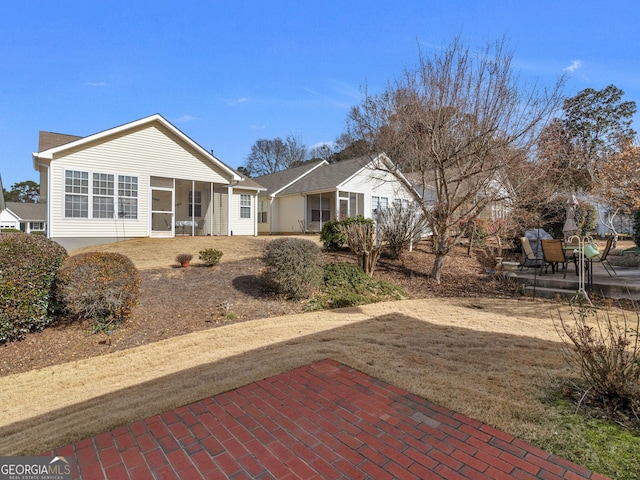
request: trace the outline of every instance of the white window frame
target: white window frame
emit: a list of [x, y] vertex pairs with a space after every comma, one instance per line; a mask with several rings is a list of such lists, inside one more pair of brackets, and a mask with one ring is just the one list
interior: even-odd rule
[[190, 190], [188, 197], [188, 218], [202, 218], [202, 191], [197, 190], [195, 191]]
[[[73, 219], [81, 218], [102, 220], [116, 218], [138, 220], [139, 190], [139, 177], [135, 175], [127, 175], [110, 172], [99, 172], [69, 169], [64, 169], [64, 218]], [[110, 199], [112, 205], [110, 217], [108, 208], [99, 208], [94, 212], [94, 208], [100, 203], [96, 199]]]
[[64, 214], [65, 218], [89, 218], [90, 206], [90, 181], [91, 177], [88, 171], [72, 170], [64, 170]]
[[251, 196], [250, 194], [240, 194], [240, 219], [251, 219], [251, 206], [252, 208]]
[[371, 209], [371, 218], [375, 219], [376, 214], [378, 209], [383, 210], [388, 209], [389, 201], [388, 197], [376, 196], [372, 196]]
[[258, 223], [267, 223], [268, 221], [268, 201], [266, 200], [259, 200], [258, 203]]
[[91, 189], [92, 193], [91, 199], [92, 207], [92, 218], [109, 219], [114, 219], [115, 198], [115, 178], [113, 174], [107, 173], [93, 172], [91, 176], [92, 180], [92, 185]]
[[119, 219], [124, 219], [137, 220], [138, 216], [139, 184], [139, 178], [134, 175], [128, 175], [118, 174], [118, 193], [117, 197], [118, 207], [117, 214]]

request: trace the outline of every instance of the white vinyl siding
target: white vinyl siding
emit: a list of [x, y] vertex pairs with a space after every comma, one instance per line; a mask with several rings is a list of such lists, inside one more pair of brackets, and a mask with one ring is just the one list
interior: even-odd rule
[[238, 189], [234, 191], [231, 208], [233, 218], [231, 223], [233, 235], [257, 235], [258, 231], [258, 226], [257, 217], [253, 214], [256, 210], [258, 201], [257, 193], [252, 191]]
[[[200, 182], [214, 183], [216, 194], [214, 199], [213, 234], [228, 235], [227, 191], [230, 181], [229, 174], [185, 143], [171, 132], [158, 124], [147, 124], [124, 135], [116, 136], [85, 145], [81, 148], [62, 152], [52, 160], [49, 175], [48, 199], [50, 211], [49, 235], [53, 238], [78, 237], [129, 237], [145, 237], [150, 235], [150, 197], [149, 176], [189, 180], [196, 179]], [[91, 219], [87, 224], [87, 218], [93, 214], [87, 197], [87, 216], [78, 218], [65, 216], [65, 170], [73, 171], [120, 174], [124, 176], [123, 193], [132, 192], [133, 185], [127, 185], [127, 177], [136, 179], [137, 196], [122, 195], [116, 205], [115, 218]]]

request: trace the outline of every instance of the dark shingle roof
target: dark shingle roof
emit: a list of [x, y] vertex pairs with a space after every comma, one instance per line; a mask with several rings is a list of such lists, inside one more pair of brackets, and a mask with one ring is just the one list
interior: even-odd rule
[[331, 164], [324, 165], [315, 170], [292, 185], [283, 190], [279, 195], [287, 195], [313, 191], [330, 190], [335, 190], [336, 187], [348, 179], [372, 160], [368, 157], [362, 157], [341, 161]]
[[63, 145], [82, 138], [84, 138], [80, 136], [70, 135], [50, 132], [40, 131], [39, 136], [38, 152], [41, 152], [45, 150]]
[[253, 178], [254, 180], [267, 189], [267, 194], [270, 195], [288, 185], [292, 182], [304, 175], [324, 161], [318, 161], [316, 162], [308, 163], [301, 166]]
[[17, 216], [20, 220], [31, 221], [46, 221], [46, 204], [42, 203], [32, 203], [10, 202], [6, 202], [6, 209], [9, 210]]

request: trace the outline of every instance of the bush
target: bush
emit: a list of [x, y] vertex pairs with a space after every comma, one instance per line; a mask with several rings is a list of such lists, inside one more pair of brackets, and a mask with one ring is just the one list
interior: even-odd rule
[[312, 294], [321, 286], [323, 275], [321, 252], [318, 246], [310, 240], [292, 238], [273, 240], [266, 245], [263, 258], [267, 266], [264, 276], [277, 292], [283, 294], [292, 299], [308, 298]]
[[399, 299], [406, 295], [402, 288], [381, 280], [375, 280], [370, 277], [357, 265], [350, 263], [331, 263], [324, 266], [324, 281], [323, 294], [314, 298], [308, 306], [307, 310], [317, 310], [331, 308], [339, 308], [367, 304], [382, 301]]
[[636, 310], [634, 319], [629, 319], [626, 312], [622, 311], [622, 320], [615, 319], [607, 309], [605, 316], [599, 316], [594, 308], [583, 304], [572, 307], [572, 321], [568, 321], [560, 317], [560, 332], [564, 334], [565, 347], [564, 351], [568, 364], [574, 367], [588, 386], [588, 390], [597, 396], [603, 406], [612, 412], [621, 411], [634, 412], [637, 419], [637, 413], [640, 409], [640, 342], [638, 336], [640, 332], [640, 312]]
[[214, 266], [218, 264], [223, 254], [220, 250], [213, 249], [212, 247], [208, 249], [204, 249], [199, 252], [199, 258], [205, 265], [210, 266]]
[[67, 256], [66, 250], [58, 244], [42, 236], [34, 236], [21, 233], [2, 233], [0, 237], [0, 343], [22, 339], [28, 332], [41, 330], [52, 323], [55, 318], [55, 278], [59, 267]]
[[380, 210], [376, 215], [376, 221], [380, 238], [385, 243], [385, 247], [390, 258], [395, 259], [399, 259], [403, 250], [408, 250], [411, 244], [420, 240], [427, 227], [427, 220], [418, 203], [414, 202], [408, 203], [404, 206], [401, 202], [395, 201], [389, 208]]
[[339, 229], [340, 221], [336, 220], [332, 220], [323, 224], [320, 236], [323, 246], [326, 250], [333, 251], [339, 250], [344, 244], [345, 239], [343, 235]]
[[80, 319], [90, 319], [94, 321], [95, 329], [100, 330], [113, 326], [117, 326], [129, 316], [137, 301], [140, 281], [140, 277], [136, 268], [128, 257], [117, 253], [97, 252], [88, 252], [67, 258], [62, 265], [58, 273], [58, 282], [57, 297], [69, 313]]
[[183, 253], [176, 255], [176, 262], [180, 264], [184, 264], [188, 263], [192, 260], [193, 256], [192, 254]]
[[345, 244], [347, 240], [343, 232], [343, 227], [354, 224], [364, 224], [373, 225], [374, 223], [372, 219], [367, 219], [361, 215], [354, 217], [348, 217], [347, 219], [339, 221], [338, 220], [334, 220], [324, 223], [321, 231], [320, 240], [322, 241], [324, 249], [331, 251], [335, 251], [341, 249]]

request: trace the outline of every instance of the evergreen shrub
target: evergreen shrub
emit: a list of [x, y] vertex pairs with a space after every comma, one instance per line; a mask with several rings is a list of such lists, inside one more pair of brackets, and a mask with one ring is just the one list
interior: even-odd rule
[[55, 280], [58, 269], [67, 255], [66, 250], [57, 243], [42, 236], [22, 233], [1, 233], [0, 238], [0, 343], [23, 339], [27, 333], [43, 329], [55, 321]]
[[264, 276], [276, 292], [280, 293], [292, 299], [308, 298], [321, 287], [323, 276], [321, 250], [316, 244], [309, 240], [295, 238], [276, 239], [267, 244], [264, 251], [263, 258], [266, 265]]

